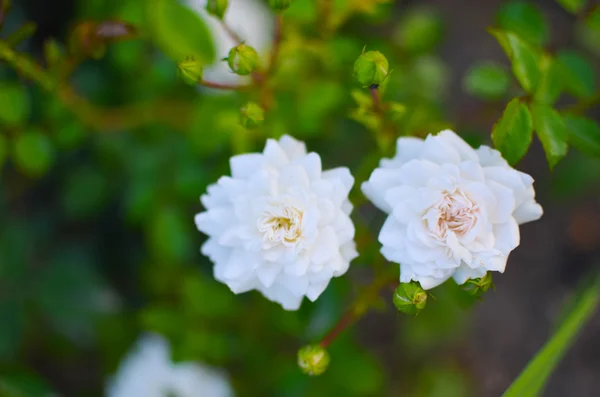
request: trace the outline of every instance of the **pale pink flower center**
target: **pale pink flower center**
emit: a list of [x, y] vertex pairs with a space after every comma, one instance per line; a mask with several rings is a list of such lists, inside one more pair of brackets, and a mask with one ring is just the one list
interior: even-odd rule
[[479, 213], [478, 207], [460, 190], [458, 189], [453, 192], [444, 192], [443, 198], [435, 204], [425, 213], [424, 218], [431, 235], [437, 239], [444, 240], [450, 231], [460, 236], [466, 234], [476, 225]]

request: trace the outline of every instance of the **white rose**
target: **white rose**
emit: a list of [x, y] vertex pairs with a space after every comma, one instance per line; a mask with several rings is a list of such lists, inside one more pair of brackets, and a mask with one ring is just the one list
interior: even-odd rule
[[400, 282], [419, 281], [424, 289], [434, 288], [452, 276], [459, 285], [469, 279], [483, 277], [487, 271], [504, 271], [509, 254], [520, 243], [519, 224], [539, 219], [544, 211], [536, 201], [531, 176], [511, 168], [496, 150], [483, 145], [476, 151], [452, 131], [446, 130], [435, 136], [430, 135], [424, 140], [410, 137], [398, 138], [396, 156], [392, 159], [385, 159], [362, 186], [363, 193], [379, 208], [389, 214], [380, 232], [381, 252], [386, 259], [400, 264]]
[[357, 256], [353, 239], [355, 228], [349, 217], [352, 207], [347, 198], [354, 180], [347, 168], [337, 168], [322, 172], [320, 155], [306, 152], [305, 144], [285, 135], [278, 141], [268, 139], [263, 153], [238, 155], [230, 159], [232, 177], [221, 177], [217, 184], [211, 185], [201, 199], [206, 211], [196, 215], [195, 219], [198, 229], [210, 237], [201, 249], [214, 263], [214, 274], [216, 279], [228, 285], [235, 294], [255, 289], [271, 300], [279, 303], [287, 310], [298, 310], [304, 295], [314, 302], [327, 286], [331, 278], [346, 273], [351, 260]]
[[134, 350], [130, 352], [121, 364], [118, 373], [107, 385], [106, 397], [190, 397], [232, 397], [234, 394], [226, 376], [221, 372], [210, 367], [193, 362], [173, 363], [171, 359], [170, 349], [167, 341], [157, 334], [149, 334], [142, 337]]
[[[270, 48], [272, 42], [274, 23], [274, 18], [268, 7], [263, 2], [256, 0], [230, 0], [224, 19], [225, 23], [247, 44], [255, 49], [260, 55]], [[228, 56], [230, 49], [238, 44], [231, 37], [217, 18], [208, 14], [205, 8], [208, 0], [186, 0], [191, 8], [195, 10], [206, 23], [212, 34], [216, 52], [215, 63], [203, 69], [203, 78], [209, 81], [222, 84], [235, 84], [249, 81], [250, 77], [238, 76], [231, 71], [227, 63], [221, 60]]]

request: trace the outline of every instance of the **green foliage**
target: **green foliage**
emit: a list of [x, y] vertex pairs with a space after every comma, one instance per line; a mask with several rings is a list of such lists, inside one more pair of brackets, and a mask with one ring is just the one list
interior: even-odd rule
[[150, 32], [157, 45], [176, 62], [181, 61], [187, 57], [192, 57], [207, 64], [213, 63], [215, 56], [215, 50], [210, 32], [202, 19], [190, 9], [176, 1], [164, 0], [147, 1], [146, 11]]
[[557, 0], [558, 3], [566, 10], [571, 13], [576, 14], [583, 10], [586, 6], [587, 2], [587, 0]]
[[36, 374], [23, 371], [10, 371], [12, 372], [0, 374], [0, 395], [7, 397], [52, 397], [54, 394], [51, 387]]
[[496, 17], [496, 22], [499, 28], [512, 32], [523, 39], [535, 45], [542, 46], [549, 40], [549, 27], [543, 15], [539, 9], [530, 2], [518, 0], [514, 0], [505, 3], [500, 9]]
[[7, 127], [15, 127], [24, 124], [29, 117], [31, 110], [30, 98], [25, 86], [19, 84], [8, 82], [0, 82], [0, 125], [3, 125]]
[[167, 264], [172, 263], [179, 263], [187, 259], [190, 252], [191, 244], [191, 223], [182, 211], [171, 206], [164, 206], [157, 211], [150, 220], [149, 229], [148, 244], [150, 248], [155, 254], [157, 258]]
[[569, 306], [569, 310], [551, 338], [529, 363], [503, 395], [503, 397], [521, 396], [528, 395], [535, 396], [541, 394], [548, 379], [565, 353], [587, 321], [597, 310], [600, 300], [600, 277], [595, 274], [581, 285]]
[[568, 135], [568, 131], [562, 116], [548, 105], [532, 103], [531, 107], [531, 111], [533, 118], [535, 131], [543, 146], [545, 151], [548, 163], [551, 169], [566, 155], [568, 147], [567, 143]]
[[[447, 354], [464, 349], [464, 336], [474, 328], [468, 311], [492, 284], [489, 275], [458, 286], [451, 281], [428, 293], [414, 283], [398, 285], [398, 267], [388, 266], [391, 281], [359, 305], [351, 299], [377, 284], [384, 271], [376, 233], [378, 221], [359, 188], [382, 158], [392, 156], [397, 137], [422, 137], [450, 127], [473, 145], [492, 142], [510, 164], [517, 164], [527, 154], [535, 130], [552, 168], [566, 155], [568, 145], [575, 148], [549, 178], [540, 173], [536, 190], [543, 203], [559, 197], [571, 206], [576, 197], [595, 190], [600, 180], [600, 127], [594, 117], [599, 98], [595, 54], [600, 54], [600, 12], [577, 0], [559, 0], [560, 4], [577, 16], [574, 47], [546, 48], [551, 38], [571, 34], [549, 25], [534, 2], [504, 1], [490, 30], [508, 56], [511, 66], [476, 60], [462, 79], [465, 92], [487, 102], [467, 100], [455, 90], [456, 57], [469, 56], [450, 41], [456, 24], [439, 8], [378, 0], [356, 1], [263, 1], [268, 19], [281, 21], [280, 44], [263, 42], [276, 33], [263, 31], [264, 40], [254, 40], [245, 27], [232, 23], [231, 29], [246, 45], [232, 44], [231, 69], [247, 78], [219, 77], [207, 69], [230, 50], [220, 46], [213, 28], [236, 14], [226, 0], [208, 1], [209, 16], [200, 17], [181, 0], [76, 0], [74, 12], [64, 17], [78, 24], [57, 26], [68, 37], [65, 41], [44, 37], [44, 28], [33, 41], [29, 36], [33, 25], [24, 22], [30, 9], [16, 1], [4, 24], [0, 41], [0, 356], [0, 396], [46, 396], [52, 388], [37, 374], [20, 370], [50, 362], [57, 370], [43, 373], [66, 395], [96, 395], [135, 341], [144, 332], [157, 332], [169, 339], [174, 360], [203, 362], [229, 372], [237, 396], [319, 397], [404, 395], [449, 397], [474, 395], [471, 367], [480, 361], [468, 351], [469, 365], [457, 365]], [[229, 157], [263, 149], [265, 140], [287, 134], [305, 141], [308, 149], [322, 154], [323, 169], [348, 165], [356, 181], [351, 196], [359, 257], [353, 262], [347, 275], [333, 280], [316, 302], [305, 301], [299, 311], [286, 312], [256, 291], [237, 295], [214, 278], [211, 260], [198, 252], [206, 237], [195, 231], [193, 215], [203, 210], [198, 197], [223, 175], [229, 175]], [[313, 361], [320, 339], [337, 326], [349, 306], [361, 315], [372, 309], [389, 311], [350, 323], [327, 345], [328, 359]], [[307, 377], [298, 367], [295, 355], [299, 346], [312, 346], [301, 361], [312, 374], [327, 369], [320, 377]], [[196, 87], [198, 82], [235, 87], [240, 90], [212, 90]], [[71, 378], [56, 378], [55, 371], [71, 371]], [[471, 49], [473, 43], [461, 35], [460, 46]], [[532, 152], [527, 164], [544, 161]], [[178, 84], [178, 74], [193, 85]], [[485, 34], [475, 26], [468, 35]], [[562, 352], [573, 339], [563, 338]], [[553, 365], [559, 358], [543, 354]], [[536, 371], [541, 382], [548, 372]]]
[[44, 175], [49, 169], [54, 161], [55, 153], [53, 146], [49, 138], [41, 130], [35, 129], [30, 129], [17, 136], [14, 141], [13, 154], [13, 159], [17, 166], [23, 173], [32, 177], [39, 177]]
[[533, 131], [533, 121], [532, 116], [526, 104], [522, 103], [517, 97], [508, 103], [501, 118], [494, 126], [492, 133], [492, 138], [494, 145], [502, 154], [505, 159], [511, 164], [516, 164], [527, 152], [532, 141]]
[[443, 24], [439, 13], [431, 9], [423, 8], [416, 8], [409, 11], [402, 17], [398, 23], [397, 28], [394, 34], [394, 41], [404, 50], [410, 53], [422, 53], [432, 51], [438, 45], [442, 38], [443, 30]]
[[569, 134], [569, 143], [577, 149], [591, 156], [594, 156], [600, 158], [600, 124], [593, 120], [582, 116], [578, 116], [570, 114], [564, 114], [564, 120], [567, 126]]
[[540, 59], [540, 70], [542, 75], [538, 86], [533, 97], [535, 101], [551, 105], [557, 101], [565, 85], [564, 78], [564, 70], [559, 62], [553, 57], [547, 54], [543, 54]]
[[511, 32], [494, 29], [489, 29], [490, 33], [498, 40], [511, 62], [514, 75], [524, 90], [528, 93], [534, 93], [540, 80], [541, 76], [540, 68], [538, 63], [539, 51], [515, 34]]
[[561, 51], [558, 55], [557, 59], [563, 69], [562, 81], [564, 81], [565, 89], [567, 92], [577, 97], [589, 97], [593, 95], [597, 92], [596, 78], [594, 68], [590, 61], [576, 52], [572, 51]]
[[475, 65], [470, 69], [465, 77], [463, 85], [468, 93], [477, 97], [490, 100], [502, 98], [507, 92], [510, 85], [511, 79], [505, 68], [496, 64], [486, 62]]
[[580, 44], [597, 55], [600, 54], [600, 9], [596, 8], [590, 13], [585, 16], [585, 18], [579, 19], [575, 29], [575, 34]]

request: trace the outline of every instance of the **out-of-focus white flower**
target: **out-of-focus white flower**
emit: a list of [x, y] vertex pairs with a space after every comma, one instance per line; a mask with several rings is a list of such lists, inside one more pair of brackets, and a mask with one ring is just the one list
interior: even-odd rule
[[142, 337], [134, 350], [130, 352], [121, 364], [118, 373], [107, 385], [106, 397], [232, 397], [234, 393], [224, 373], [207, 366], [192, 362], [172, 363], [168, 342], [159, 335], [149, 334]]
[[[224, 17], [225, 23], [247, 44], [257, 50], [259, 54], [263, 54], [270, 48], [273, 35], [273, 15], [265, 3], [258, 0], [229, 0], [229, 5]], [[206, 11], [207, 0], [187, 0], [190, 7], [196, 11], [207, 24], [212, 34], [215, 45], [216, 53], [215, 63], [205, 68], [203, 72], [204, 78], [209, 81], [224, 84], [234, 84], [247, 81], [250, 77], [243, 77], [232, 73], [228, 65], [221, 60], [227, 57], [231, 48], [238, 44], [232, 39], [218, 19]]]
[[354, 182], [348, 168], [337, 168], [322, 172], [320, 155], [306, 152], [304, 143], [285, 135], [278, 141], [268, 139], [263, 153], [244, 154], [230, 158], [232, 177], [221, 177], [217, 184], [209, 186], [207, 194], [200, 198], [207, 211], [196, 215], [195, 220], [198, 229], [210, 237], [201, 249], [214, 263], [214, 274], [216, 279], [228, 285], [235, 294], [257, 289], [270, 300], [280, 303], [287, 310], [298, 310], [304, 295], [313, 301], [323, 292], [332, 277], [342, 275], [347, 271], [350, 261], [357, 256], [353, 239], [355, 228], [349, 217], [352, 207], [347, 197]]
[[519, 224], [539, 219], [544, 211], [536, 201], [531, 176], [511, 168], [496, 150], [483, 145], [476, 151], [452, 131], [446, 130], [435, 136], [429, 135], [425, 140], [407, 137], [397, 139], [397, 155], [392, 159], [385, 159], [362, 186], [363, 193], [379, 208], [389, 214], [380, 232], [381, 252], [386, 259], [400, 264], [400, 282], [419, 281], [424, 289], [434, 288], [452, 276], [459, 285], [471, 278], [480, 278], [488, 271], [504, 271], [509, 253], [520, 243]]

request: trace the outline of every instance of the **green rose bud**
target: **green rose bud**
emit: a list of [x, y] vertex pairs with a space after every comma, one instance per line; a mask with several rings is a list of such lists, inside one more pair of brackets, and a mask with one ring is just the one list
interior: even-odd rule
[[416, 315], [425, 308], [428, 295], [417, 282], [411, 282], [409, 283], [401, 283], [394, 292], [393, 299], [393, 303], [400, 312], [411, 315]]
[[293, 2], [293, 0], [269, 0], [268, 2], [271, 8], [276, 11], [283, 11], [290, 7]]
[[320, 375], [326, 371], [330, 361], [330, 357], [327, 351], [322, 347], [318, 345], [309, 345], [302, 348], [298, 352], [298, 364], [304, 373], [311, 375]]
[[191, 84], [196, 84], [202, 80], [203, 71], [203, 67], [202, 63], [191, 58], [184, 60], [178, 64], [179, 73], [181, 77], [186, 83]]
[[261, 125], [264, 120], [264, 111], [257, 103], [253, 102], [248, 102], [241, 110], [241, 122], [244, 127], [248, 129], [252, 129], [256, 128]]
[[491, 272], [487, 272], [486, 275], [480, 278], [468, 280], [460, 287], [470, 295], [474, 296], [479, 298], [491, 288], [494, 288], [494, 286]]
[[233, 72], [239, 75], [248, 75], [256, 70], [258, 62], [258, 54], [255, 49], [245, 44], [240, 44], [230, 50], [227, 60], [229, 66]]
[[228, 7], [228, 0], [208, 0], [206, 5], [206, 9], [208, 13], [220, 19], [223, 19], [225, 13]]
[[377, 88], [386, 78], [389, 72], [389, 65], [388, 61], [383, 54], [378, 51], [369, 51], [367, 52], [363, 52], [354, 65], [354, 75], [362, 86], [365, 87]]

